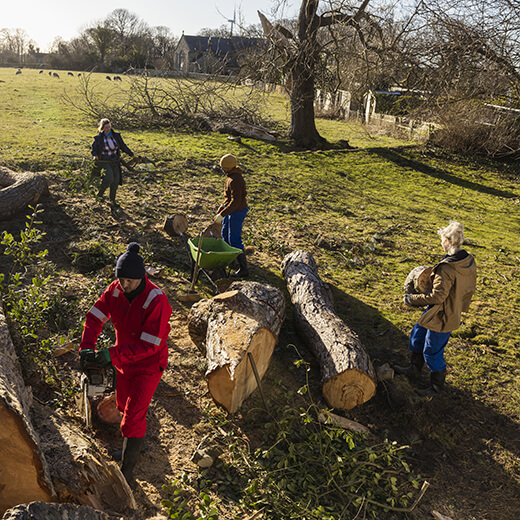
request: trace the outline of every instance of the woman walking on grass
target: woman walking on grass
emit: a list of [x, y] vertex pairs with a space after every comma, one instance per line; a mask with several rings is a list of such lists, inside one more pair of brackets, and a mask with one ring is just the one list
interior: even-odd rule
[[122, 183], [122, 175], [120, 159], [121, 150], [131, 157], [135, 157], [133, 153], [124, 142], [120, 134], [112, 130], [110, 119], [103, 118], [100, 122], [98, 128], [98, 135], [95, 136], [92, 146], [92, 154], [97, 166], [102, 172], [102, 181], [96, 199], [102, 201], [104, 193], [108, 187], [110, 200], [113, 207], [120, 208], [115, 199], [118, 186]]

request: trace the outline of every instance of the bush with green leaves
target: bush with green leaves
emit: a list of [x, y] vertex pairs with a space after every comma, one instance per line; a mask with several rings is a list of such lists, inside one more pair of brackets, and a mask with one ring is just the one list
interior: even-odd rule
[[4, 248], [3, 254], [11, 257], [12, 263], [8, 275], [0, 274], [0, 291], [13, 338], [16, 350], [26, 375], [37, 374], [47, 384], [53, 387], [59, 403], [73, 395], [74, 382], [70, 374], [66, 375], [60, 371], [53, 356], [54, 344], [64, 343], [68, 339], [62, 336], [59, 340], [53, 337], [51, 329], [56, 329], [63, 316], [64, 302], [59, 293], [47, 289], [52, 276], [46, 273], [53, 267], [44, 259], [48, 253], [46, 249], [40, 250], [39, 245], [45, 234], [38, 227], [41, 223], [37, 218], [43, 210], [38, 205], [27, 218], [26, 226], [20, 233], [20, 237], [16, 238], [5, 230], [2, 235], [1, 244]]
[[[228, 509], [231, 501], [240, 511], [250, 513], [261, 510], [263, 519], [278, 520], [298, 520], [302, 518], [317, 520], [335, 520], [341, 518], [367, 518], [388, 519], [397, 518], [395, 514], [413, 511], [429, 484], [422, 482], [420, 475], [415, 475], [403, 456], [407, 448], [387, 439], [377, 442], [371, 437], [321, 422], [318, 417], [321, 411], [312, 401], [307, 407], [299, 407], [285, 404], [271, 410], [271, 421], [258, 421], [264, 428], [262, 446], [252, 451], [236, 425], [228, 419], [219, 418], [218, 413], [211, 416], [217, 431], [226, 437], [213, 436], [213, 441], [218, 440], [225, 448], [226, 460], [217, 459], [213, 467], [202, 471], [199, 475], [190, 477], [185, 474], [164, 488], [172, 495], [163, 503], [171, 518], [195, 519], [191, 512], [194, 503], [202, 499], [211, 502], [210, 496], [214, 497], [214, 519], [219, 518], [217, 511]], [[309, 399], [308, 387], [304, 386], [299, 393]], [[221, 518], [227, 518], [230, 511], [226, 511]]]

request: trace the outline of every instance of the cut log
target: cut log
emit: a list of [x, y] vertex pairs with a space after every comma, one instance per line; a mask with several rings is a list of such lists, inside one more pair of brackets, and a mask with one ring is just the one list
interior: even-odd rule
[[322, 392], [327, 402], [331, 407], [339, 409], [350, 409], [367, 401], [376, 394], [376, 374], [369, 357], [356, 334], [335, 314], [331, 290], [318, 276], [316, 263], [310, 253], [300, 250], [288, 254], [283, 260], [281, 268], [293, 303], [293, 312], [296, 328], [317, 358], [321, 366]]
[[31, 172], [17, 173], [5, 167], [0, 167], [0, 220], [8, 220], [18, 213], [26, 209], [28, 205], [35, 206], [39, 200], [41, 196], [48, 193], [48, 185], [45, 176], [41, 174]]
[[188, 227], [188, 221], [186, 217], [182, 213], [178, 213], [173, 215], [165, 217], [163, 225], [163, 230], [171, 236], [182, 236], [187, 231]]
[[100, 510], [124, 512], [136, 508], [136, 503], [132, 492], [118, 466], [115, 462], [106, 459], [90, 438], [84, 434], [80, 428], [65, 417], [47, 407], [35, 403], [33, 410], [34, 419], [40, 439], [40, 447], [44, 454], [51, 472], [54, 487], [59, 501], [77, 503]]
[[70, 504], [65, 504], [38, 502], [31, 502], [33, 503], [19, 505], [8, 510], [3, 517], [3, 520], [110, 520], [123, 519], [118, 515], [110, 515], [89, 507]]
[[409, 273], [405, 281], [404, 286], [405, 294], [426, 294], [432, 291], [432, 284], [431, 275], [433, 271], [433, 268], [429, 266], [418, 266]]
[[21, 370], [7, 326], [2, 305], [0, 300], [0, 516], [9, 508], [21, 503], [36, 501], [52, 501], [55, 494], [46, 460], [39, 447], [38, 437], [30, 418], [30, 409], [32, 398], [32, 393], [25, 385], [22, 377]]
[[206, 376], [210, 393], [215, 401], [231, 413], [237, 411], [243, 402], [257, 387], [255, 376], [247, 354], [251, 353], [261, 380], [267, 369], [285, 316], [285, 302], [282, 292], [276, 288], [253, 282], [234, 282], [230, 287], [228, 292], [220, 294], [211, 299], [201, 300], [192, 307], [188, 319], [188, 327], [191, 339], [206, 357], [208, 366]]

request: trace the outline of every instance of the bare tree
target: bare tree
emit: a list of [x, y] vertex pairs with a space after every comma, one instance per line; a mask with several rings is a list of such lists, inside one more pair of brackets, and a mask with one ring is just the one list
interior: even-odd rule
[[302, 0], [298, 17], [295, 35], [285, 27], [278, 25], [273, 26], [263, 14], [258, 13], [266, 36], [277, 50], [284, 71], [290, 83], [291, 119], [289, 134], [296, 144], [305, 147], [319, 147], [324, 144], [324, 140], [317, 131], [315, 123], [314, 104], [317, 71], [321, 64], [324, 48], [319, 39], [320, 31], [338, 25], [353, 28], [363, 47], [369, 48], [369, 40], [377, 29], [377, 21], [367, 10], [370, 0], [363, 0], [359, 6], [352, 7], [343, 2], [324, 2], [330, 9], [319, 11], [320, 0]]

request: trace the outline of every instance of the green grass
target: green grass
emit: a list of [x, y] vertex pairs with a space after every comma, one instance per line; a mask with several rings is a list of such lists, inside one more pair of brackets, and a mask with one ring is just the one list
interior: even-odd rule
[[[158, 160], [158, 174], [151, 174], [159, 193], [141, 179], [133, 177], [120, 190], [123, 201], [139, 191], [139, 206], [133, 206], [142, 238], [169, 213], [181, 211], [190, 215], [190, 230], [195, 233], [210, 221], [221, 198], [223, 178], [214, 167], [223, 153], [234, 153], [245, 170], [250, 210], [244, 231], [245, 243], [254, 250], [250, 257], [256, 278], [283, 286], [279, 265], [285, 254], [300, 247], [313, 253], [318, 263], [320, 276], [333, 287], [338, 314], [357, 332], [375, 362], [407, 360], [407, 336], [420, 313], [402, 305], [403, 283], [410, 270], [417, 265], [434, 264], [443, 256], [436, 230], [455, 218], [465, 225], [468, 251], [475, 256], [478, 267], [478, 288], [472, 307], [446, 349], [449, 385], [455, 393], [448, 411], [432, 415], [439, 425], [413, 425], [421, 434], [442, 444], [447, 451], [474, 440], [467, 453], [479, 446], [480, 439], [501, 435], [498, 427], [483, 433], [478, 425], [508, 420], [517, 430], [520, 419], [520, 321], [516, 318], [520, 297], [520, 190], [518, 165], [453, 157], [393, 138], [373, 135], [356, 124], [318, 119], [318, 130], [333, 144], [346, 138], [355, 149], [335, 149], [311, 152], [292, 150], [287, 142], [271, 143], [242, 138], [242, 143], [230, 142], [226, 135], [181, 133], [167, 130], [153, 131], [122, 130], [125, 141], [136, 153]], [[0, 146], [0, 163], [15, 169], [65, 170], [79, 166], [81, 156], [88, 160], [97, 121], [90, 120], [65, 102], [62, 94], [74, 96], [78, 80], [61, 73], [61, 80], [27, 69], [17, 76], [14, 69], [0, 69], [0, 127], [3, 137]], [[518, 460], [504, 439], [488, 459], [518, 484]], [[289, 114], [286, 99], [272, 95], [272, 116], [281, 119]], [[133, 231], [117, 227], [105, 235], [122, 243]], [[421, 408], [416, 417], [430, 413]], [[95, 81], [104, 82], [104, 75], [98, 75]], [[416, 410], [406, 420], [414, 421]]]

